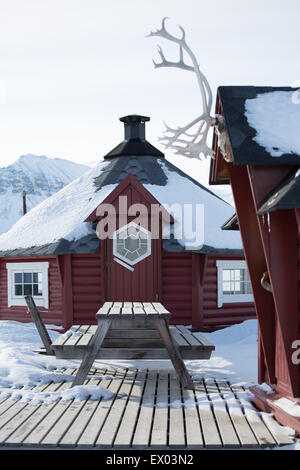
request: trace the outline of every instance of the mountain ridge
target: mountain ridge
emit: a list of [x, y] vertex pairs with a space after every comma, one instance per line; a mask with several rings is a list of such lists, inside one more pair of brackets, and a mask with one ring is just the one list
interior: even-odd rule
[[23, 202], [22, 195], [24, 189], [26, 192], [26, 199], [27, 211], [61, 189], [75, 179], [91, 168], [87, 165], [84, 165], [60, 158], [50, 158], [44, 155], [24, 154], [19, 157], [15, 162], [5, 167], [0, 167], [0, 234], [8, 231], [11, 227], [23, 214]]

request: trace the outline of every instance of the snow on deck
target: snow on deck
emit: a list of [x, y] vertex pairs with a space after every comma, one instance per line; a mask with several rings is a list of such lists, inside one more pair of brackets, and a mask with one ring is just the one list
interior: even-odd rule
[[[56, 448], [141, 449], [163, 449], [240, 448], [299, 449], [299, 444], [290, 428], [279, 425], [270, 414], [257, 412], [251, 401], [252, 397], [245, 386], [256, 381], [257, 327], [256, 320], [249, 320], [243, 323], [207, 335], [216, 347], [211, 360], [185, 361], [193, 378], [195, 390], [182, 389], [169, 361], [96, 361], [85, 384], [70, 389], [70, 382], [74, 376], [80, 361], [66, 361], [32, 352], [41, 345], [35, 324], [10, 321], [0, 321], [0, 445], [4, 448]], [[51, 324], [48, 328], [53, 341], [61, 334], [51, 330]]]

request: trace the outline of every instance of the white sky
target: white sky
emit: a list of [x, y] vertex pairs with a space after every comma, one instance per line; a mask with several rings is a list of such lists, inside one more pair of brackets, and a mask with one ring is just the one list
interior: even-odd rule
[[[171, 32], [177, 32], [176, 24], [184, 26], [187, 41], [197, 57], [202, 71], [209, 80], [214, 96], [218, 85], [256, 85], [291, 86], [300, 79], [299, 41], [300, 35], [300, 0], [216, 0], [212, 1], [192, 0], [109, 0], [0, 0], [0, 166], [6, 166], [23, 154], [30, 153], [68, 159], [82, 163], [95, 162], [123, 139], [123, 125], [117, 118], [127, 114], [137, 113], [150, 116], [146, 137], [154, 145], [163, 150], [157, 139], [162, 133], [164, 121], [173, 126], [183, 125], [201, 113], [201, 101], [195, 75], [176, 69], [154, 69], [152, 59], [158, 59], [156, 47], [159, 42], [170, 58], [175, 60], [177, 49], [161, 38], [145, 38], [150, 31], [159, 27], [164, 16], [168, 16]], [[194, 176], [207, 181], [207, 163], [175, 157], [167, 151], [168, 158]]]

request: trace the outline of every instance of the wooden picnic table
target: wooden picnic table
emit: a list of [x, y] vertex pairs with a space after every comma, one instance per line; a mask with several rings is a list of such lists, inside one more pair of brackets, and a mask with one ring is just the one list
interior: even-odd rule
[[[157, 329], [160, 334], [161, 338], [176, 371], [179, 379], [185, 388], [193, 388], [193, 383], [189, 374], [185, 366], [179, 351], [174, 342], [169, 329], [169, 320], [171, 315], [160, 302], [149, 303], [143, 302], [105, 302], [96, 315], [98, 326], [96, 331], [88, 347], [83, 356], [81, 364], [71, 386], [81, 385], [84, 382], [91, 367], [97, 356], [99, 350], [114, 320], [122, 323], [125, 321], [131, 323], [132, 328], [134, 327], [133, 320], [141, 321], [144, 325], [150, 321]], [[131, 346], [134, 346], [134, 338], [130, 338]], [[53, 343], [53, 348], [55, 352], [57, 344]], [[122, 359], [122, 354], [120, 350], [120, 359]]]
[[195, 335], [187, 328], [183, 326], [169, 326], [170, 313], [160, 302], [105, 302], [96, 315], [98, 325], [74, 325], [52, 344], [48, 334], [33, 300], [31, 296], [27, 296], [26, 301], [30, 312], [35, 322], [44, 345], [45, 352], [62, 359], [81, 359], [81, 364], [71, 386], [83, 384], [95, 359], [140, 359], [144, 360], [171, 359], [178, 377], [184, 388], [193, 388], [193, 383], [182, 359], [209, 359], [214, 346], [204, 336], [199, 334]]

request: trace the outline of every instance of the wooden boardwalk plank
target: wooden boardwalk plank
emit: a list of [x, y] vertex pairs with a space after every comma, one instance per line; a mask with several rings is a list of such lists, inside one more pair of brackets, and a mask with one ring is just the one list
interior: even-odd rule
[[137, 422], [132, 443], [133, 448], [143, 449], [148, 447], [150, 438], [150, 434], [152, 425], [152, 421], [154, 410], [155, 397], [157, 382], [158, 373], [152, 369], [148, 374], [145, 388], [138, 418], [137, 417]]
[[[41, 419], [36, 423], [34, 415], [30, 419], [28, 428], [29, 432], [25, 437], [24, 435], [22, 444], [26, 447], [38, 447], [40, 443], [43, 438], [49, 431], [60, 415], [66, 410], [70, 403], [64, 401], [64, 410], [59, 408], [60, 401], [54, 402], [54, 406], [45, 404], [40, 407], [38, 411]], [[49, 384], [46, 390], [48, 392], [62, 391], [70, 387], [70, 381], [66, 382], [62, 382], [54, 383]], [[76, 369], [68, 369], [64, 372], [72, 375], [76, 373]], [[33, 419], [33, 425], [31, 428], [30, 426]]]
[[236, 398], [234, 394], [227, 383], [223, 381], [218, 381], [216, 384], [223, 398], [226, 402], [231, 419], [236, 431], [241, 444], [244, 447], [258, 447], [258, 442], [243, 412], [242, 407], [240, 403]]
[[[34, 405], [30, 403], [26, 406], [32, 406], [32, 413], [26, 421], [22, 425], [18, 426], [5, 442], [5, 445], [10, 446], [15, 446], [23, 444], [26, 439], [35, 429], [42, 421], [52, 409], [56, 406], [57, 402], [55, 402], [50, 404]], [[35, 387], [35, 390], [49, 393], [57, 391], [62, 387], [65, 382], [63, 379], [63, 373], [62, 375], [62, 381], [60, 382], [45, 384]], [[76, 369], [68, 369], [64, 372], [70, 374], [75, 373]], [[30, 439], [26, 442], [31, 446]]]
[[[59, 443], [59, 447], [75, 447], [78, 441], [83, 433], [95, 411], [98, 406], [103, 406], [101, 398], [99, 403], [97, 400], [87, 400], [83, 407], [75, 419], [71, 427], [67, 431]], [[95, 385], [108, 389], [111, 384], [116, 373], [115, 369], [114, 371], [107, 370], [103, 373], [105, 373], [107, 377], [111, 377], [110, 379], [103, 377], [102, 380], [99, 376], [99, 380], [90, 380], [89, 383]]]
[[237, 396], [243, 408], [244, 413], [251, 428], [258, 442], [261, 447], [272, 446], [276, 445], [276, 442], [271, 434], [268, 429], [263, 422], [260, 416], [258, 411], [246, 400], [240, 395]]
[[152, 447], [159, 448], [163, 448], [167, 446], [168, 419], [168, 371], [161, 370], [163, 371], [159, 371], [159, 376], [157, 390], [156, 401], [154, 411], [153, 425], [151, 434], [150, 445]]
[[240, 442], [227, 410], [225, 402], [220, 394], [216, 392], [217, 393], [210, 393], [209, 396], [213, 407], [213, 411], [216, 418], [217, 424], [220, 431], [222, 441], [224, 447], [236, 448], [240, 446]]
[[3, 400], [0, 405], [0, 428], [1, 426], [2, 420], [2, 416], [8, 409], [16, 404], [16, 401], [9, 399], [11, 398], [7, 398]]
[[134, 431], [138, 414], [139, 411], [144, 389], [146, 377], [146, 371], [138, 371], [137, 375], [134, 382], [126, 407], [125, 411], [123, 415], [122, 420], [113, 444], [114, 448], [122, 449], [123, 448], [127, 448], [130, 446]]
[[[91, 418], [77, 443], [81, 447], [89, 447], [94, 446], [100, 431], [112, 406], [113, 406], [116, 396], [115, 396], [110, 399], [99, 403]], [[107, 389], [116, 395], [118, 394], [124, 379], [127, 373], [127, 371], [123, 369], [118, 369], [114, 377]]]
[[210, 448], [222, 448], [222, 442], [219, 433], [215, 418], [212, 410], [212, 406], [210, 401], [209, 401], [203, 381], [199, 381], [201, 382], [195, 384], [195, 391], [200, 419], [201, 424], [202, 428], [205, 447]]
[[262, 413], [261, 412], [262, 419], [265, 424], [273, 436], [279, 446], [294, 444], [294, 440], [293, 437], [291, 437], [289, 429], [280, 425], [274, 418], [272, 414]]
[[[289, 428], [283, 427], [276, 421], [272, 415], [266, 413], [262, 413], [258, 412], [263, 422], [278, 445], [288, 445], [294, 443], [294, 439], [290, 434]], [[231, 383], [230, 387], [233, 392], [239, 395], [238, 398], [242, 398], [245, 393], [245, 388], [241, 386], [232, 384]], [[250, 408], [247, 412], [250, 414]], [[247, 402], [244, 401], [246, 407]], [[250, 415], [249, 417], [250, 420]]]
[[[62, 411], [57, 420], [50, 430], [41, 442], [41, 447], [58, 447], [59, 443], [85, 405], [88, 400], [77, 401], [79, 402], [74, 402], [74, 400], [69, 400], [65, 402], [60, 401], [57, 407], [58, 411]], [[63, 410], [64, 408], [68, 408], [64, 411]]]
[[203, 448], [203, 439], [200, 421], [198, 413], [197, 405], [195, 399], [195, 395], [193, 390], [183, 389], [182, 392], [184, 403], [184, 414], [186, 435], [186, 439], [188, 448], [193, 449]]
[[[85, 383], [104, 387], [116, 394], [109, 400], [58, 401], [47, 405], [36, 402], [25, 403], [20, 400], [3, 399], [0, 403], [0, 444], [3, 448], [77, 448], [120, 449], [176, 449], [225, 448], [237, 447], [247, 449], [293, 444], [294, 440], [288, 429], [278, 424], [271, 415], [257, 411], [247, 399], [246, 391], [241, 387], [233, 386], [226, 380], [195, 380], [195, 390], [183, 389], [173, 371], [155, 371], [115, 369], [92, 369], [91, 373], [95, 375], [96, 381], [91, 377]], [[70, 382], [65, 380], [67, 374], [75, 375], [77, 369], [71, 368], [64, 371], [60, 382], [36, 385], [32, 390], [38, 392], [60, 391], [70, 387]]]
[[124, 412], [135, 378], [137, 371], [131, 371], [129, 370], [126, 375], [124, 379], [118, 394], [119, 395], [110, 408], [108, 415], [97, 439], [95, 446], [108, 449], [112, 447], [114, 440], [116, 434]]
[[[33, 428], [36, 423], [35, 418], [36, 412], [41, 409], [41, 404], [37, 403], [19, 401], [20, 410], [10, 418], [9, 422], [2, 417], [1, 423], [5, 425], [0, 429], [0, 442], [5, 442], [5, 446], [16, 445], [20, 445], [26, 436], [30, 431], [30, 424], [32, 420], [34, 421]], [[32, 388], [33, 391], [37, 390], [37, 398], [39, 391], [50, 392], [56, 390], [63, 385], [64, 381], [63, 374], [62, 375], [62, 381], [57, 383], [43, 384]], [[26, 434], [24, 436], [24, 430], [26, 430]], [[7, 418], [8, 414], [5, 415]]]
[[182, 400], [181, 393], [181, 388], [179, 383], [177, 377], [172, 374], [171, 373], [169, 378], [170, 396], [169, 423], [169, 433], [168, 444], [170, 448], [181, 448], [185, 447], [186, 443], [185, 435], [184, 416]]
[[15, 430], [18, 426], [22, 425], [25, 420], [29, 417], [36, 408], [36, 406], [29, 405], [24, 402], [18, 400], [13, 407], [9, 408], [9, 410], [1, 416], [0, 442], [3, 443]]

